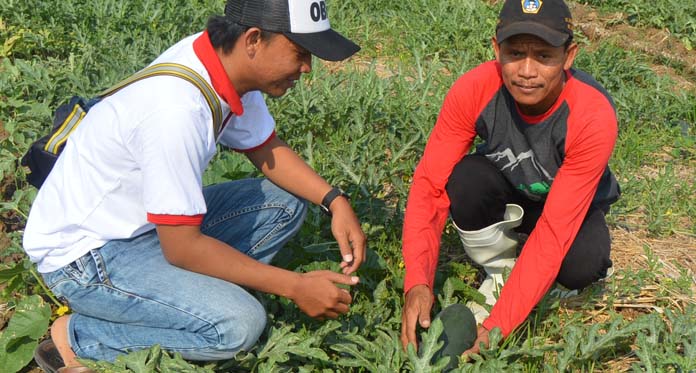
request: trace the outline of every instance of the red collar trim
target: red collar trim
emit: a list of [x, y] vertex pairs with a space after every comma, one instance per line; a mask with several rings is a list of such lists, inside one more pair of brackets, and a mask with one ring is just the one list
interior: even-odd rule
[[212, 85], [217, 94], [221, 96], [230, 107], [233, 112], [238, 116], [242, 115], [244, 110], [239, 96], [228, 77], [220, 60], [210, 41], [207, 30], [205, 31], [193, 42], [193, 48], [196, 55], [203, 64], [211, 78]]

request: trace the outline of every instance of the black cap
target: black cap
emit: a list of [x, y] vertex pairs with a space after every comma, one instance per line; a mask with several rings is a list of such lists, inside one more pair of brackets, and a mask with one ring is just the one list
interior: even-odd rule
[[225, 15], [241, 25], [252, 27], [258, 27], [262, 30], [281, 33], [319, 58], [331, 61], [339, 61], [347, 58], [359, 51], [360, 47], [334, 30], [330, 26], [325, 0], [228, 0], [225, 9]]
[[573, 38], [572, 21], [572, 16], [568, 7], [562, 0], [506, 0], [500, 13], [496, 33], [497, 42], [501, 43], [509, 37], [520, 34], [529, 34], [534, 35], [544, 40], [553, 46], [557, 47], [562, 45]]

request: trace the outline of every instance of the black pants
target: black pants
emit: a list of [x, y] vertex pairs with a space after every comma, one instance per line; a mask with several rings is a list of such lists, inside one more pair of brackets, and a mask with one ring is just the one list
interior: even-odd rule
[[[513, 187], [502, 174], [484, 155], [467, 155], [455, 167], [449, 179], [446, 189], [451, 202], [450, 213], [457, 226], [463, 230], [478, 230], [503, 220], [507, 202], [520, 205], [524, 210], [523, 222], [515, 231], [530, 234], [543, 210], [544, 202], [531, 201]], [[563, 261], [556, 281], [570, 289], [581, 289], [606, 276], [607, 269], [613, 265], [610, 256], [610, 239], [605, 217], [609, 206], [592, 206], [589, 210], [575, 239]]]

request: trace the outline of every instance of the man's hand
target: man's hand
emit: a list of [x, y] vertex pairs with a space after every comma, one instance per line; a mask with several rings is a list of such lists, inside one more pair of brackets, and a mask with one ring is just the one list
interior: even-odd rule
[[318, 318], [336, 318], [340, 315], [348, 312], [352, 298], [350, 294], [347, 290], [339, 288], [335, 284], [355, 285], [359, 281], [358, 277], [341, 274], [326, 270], [321, 270], [301, 274], [299, 279], [292, 293], [289, 297], [302, 311], [311, 317]]
[[474, 354], [478, 354], [480, 351], [480, 343], [484, 343], [482, 344], [487, 348], [489, 344], [489, 331], [481, 325], [479, 325], [477, 331], [477, 338], [475, 341], [473, 346], [469, 349], [463, 352], [461, 356], [468, 360], [468, 355]]
[[[322, 199], [332, 187], [310, 167], [284, 142], [277, 137], [273, 137], [264, 145], [253, 151], [245, 153], [258, 169], [278, 186], [292, 193], [316, 204], [320, 203]], [[340, 249], [342, 257], [341, 267], [344, 274], [350, 274], [356, 271], [365, 259], [365, 253], [366, 237], [348, 200], [343, 197], [336, 197], [328, 207], [332, 215], [331, 229]]]
[[332, 214], [331, 229], [334, 236], [339, 246], [342, 258], [341, 267], [344, 274], [348, 275], [356, 271], [365, 259], [366, 237], [360, 226], [359, 222], [348, 200], [343, 197], [338, 197], [331, 203], [330, 208]]
[[431, 289], [425, 285], [417, 285], [409, 290], [405, 297], [405, 302], [402, 314], [401, 341], [405, 351], [409, 343], [413, 343], [417, 351], [416, 326], [417, 321], [421, 327], [426, 328], [430, 327], [430, 314], [434, 299]]

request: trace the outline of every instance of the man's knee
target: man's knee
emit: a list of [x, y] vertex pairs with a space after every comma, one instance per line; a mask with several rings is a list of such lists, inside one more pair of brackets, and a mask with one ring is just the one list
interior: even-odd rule
[[578, 265], [562, 268], [557, 277], [556, 281], [565, 287], [571, 290], [580, 290], [606, 277], [609, 269], [612, 265], [611, 259], [607, 259], [606, 261], [600, 261], [592, 266], [580, 266]]
[[256, 299], [250, 296], [251, 301], [236, 305], [234, 310], [230, 310], [228, 317], [213, 324], [206, 330], [201, 330], [200, 333], [209, 343], [207, 347], [197, 351], [181, 352], [184, 357], [191, 360], [225, 360], [233, 358], [238, 352], [250, 350], [257, 342], [265, 328], [267, 320], [266, 311]]
[[608, 228], [606, 224], [603, 211], [599, 208], [592, 207], [588, 212], [587, 216], [563, 262], [557, 278], [557, 282], [569, 289], [581, 289], [607, 276], [607, 272], [612, 265], [610, 257], [610, 250], [611, 242]]
[[467, 155], [454, 168], [446, 186], [446, 191], [450, 200], [450, 213], [456, 225], [462, 230], [477, 230], [502, 220], [510, 191], [510, 186], [502, 174], [485, 156], [477, 155]]
[[241, 350], [248, 350], [254, 346], [265, 329], [267, 318], [266, 311], [258, 301], [256, 301], [246, 306], [244, 311], [236, 312], [235, 316], [230, 318], [223, 324], [219, 326], [221, 334], [221, 341], [220, 349], [229, 351], [232, 356]]

